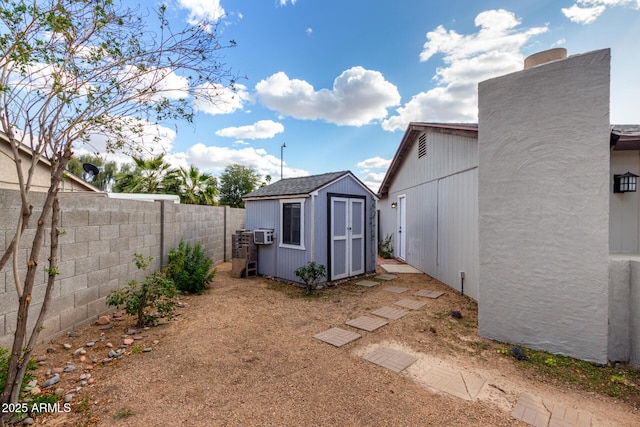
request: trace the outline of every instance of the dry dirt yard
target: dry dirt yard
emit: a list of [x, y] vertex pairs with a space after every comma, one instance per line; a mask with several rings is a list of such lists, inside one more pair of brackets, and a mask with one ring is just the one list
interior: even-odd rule
[[[400, 274], [393, 280], [368, 289], [350, 281], [318, 292], [315, 297], [305, 297], [303, 290], [264, 278], [235, 279], [230, 277], [230, 263], [221, 264], [211, 288], [203, 295], [180, 300], [186, 305], [172, 321], [139, 333], [121, 360], [101, 364], [108, 352], [107, 342], [118, 348], [135, 322], [131, 319], [113, 322], [110, 330], [90, 325], [75, 331], [76, 337], [63, 336], [38, 348], [34, 355], [48, 358], [37, 371], [40, 385], [47, 377], [46, 371], [72, 363], [77, 370], [62, 374], [58, 386], [69, 390], [79, 386], [81, 374], [90, 372], [93, 384], [83, 387], [73, 399], [70, 413], [47, 414], [37, 417], [34, 424], [52, 426], [319, 426], [512, 426], [527, 425], [510, 417], [510, 412], [523, 390], [553, 402], [591, 414], [593, 426], [640, 425], [640, 414], [632, 405], [604, 396], [552, 384], [517, 367], [518, 360], [498, 352], [502, 345], [477, 337], [477, 304], [424, 274]], [[312, 337], [332, 327], [350, 328], [343, 323], [409, 296], [422, 288], [446, 292], [439, 299], [427, 300], [426, 306], [373, 332], [358, 331], [363, 337], [338, 349]], [[475, 373], [487, 379], [487, 385], [475, 401], [468, 401], [431, 390], [420, 379], [426, 366], [435, 366]], [[361, 355], [381, 345], [403, 350], [420, 358], [400, 375], [366, 361]], [[388, 284], [410, 288], [402, 296], [382, 290]], [[87, 351], [85, 363], [72, 352], [82, 346]], [[451, 318], [451, 310], [461, 311], [462, 319]], [[85, 347], [88, 341], [96, 341], [94, 347]]]

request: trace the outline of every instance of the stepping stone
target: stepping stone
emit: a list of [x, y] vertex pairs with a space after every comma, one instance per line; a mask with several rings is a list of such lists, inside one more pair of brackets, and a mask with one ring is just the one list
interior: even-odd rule
[[350, 320], [346, 322], [347, 325], [370, 332], [374, 331], [379, 328], [383, 326], [388, 324], [388, 322], [378, 318], [374, 318], [366, 316], [362, 316], [355, 319]]
[[444, 293], [444, 292], [433, 291], [425, 290], [421, 290], [413, 294], [415, 296], [425, 297], [433, 299], [436, 299], [445, 294]]
[[356, 283], [358, 285], [366, 287], [373, 287], [378, 285], [380, 283], [376, 282], [367, 280], [363, 280]]
[[378, 274], [380, 275], [376, 275], [375, 278], [387, 281], [395, 279], [397, 276], [390, 274]]
[[549, 427], [566, 427], [570, 426], [583, 427], [591, 427], [591, 416], [587, 413], [581, 412], [571, 408], [567, 408], [559, 405], [547, 405], [546, 406], [551, 408], [551, 418], [549, 423]]
[[340, 328], [335, 327], [328, 330], [318, 334], [313, 337], [329, 344], [339, 347], [361, 338], [361, 335], [350, 331], [345, 330]]
[[541, 399], [537, 399], [533, 396], [527, 393], [522, 393], [519, 397], [517, 402], [511, 414], [512, 417], [534, 426], [537, 427], [548, 427], [551, 415]]
[[427, 304], [425, 302], [409, 299], [403, 299], [396, 302], [395, 305], [401, 306], [412, 310], [418, 310]]
[[385, 306], [370, 313], [375, 315], [393, 320], [399, 319], [409, 313], [408, 311], [387, 306]]
[[381, 289], [388, 292], [397, 293], [402, 293], [407, 291], [409, 289], [407, 288], [395, 286], [385, 286], [385, 287]]
[[404, 370], [416, 361], [418, 358], [398, 350], [381, 347], [364, 356], [362, 358], [375, 364], [398, 373]]
[[487, 380], [475, 374], [463, 374], [457, 371], [453, 371], [438, 367], [429, 367], [423, 378], [427, 386], [465, 400], [475, 400]]

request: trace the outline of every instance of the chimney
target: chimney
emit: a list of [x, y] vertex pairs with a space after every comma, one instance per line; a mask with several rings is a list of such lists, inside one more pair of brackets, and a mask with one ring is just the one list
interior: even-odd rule
[[529, 56], [525, 59], [524, 64], [524, 69], [526, 69], [554, 61], [564, 59], [567, 57], [567, 50], [564, 48], [555, 48], [536, 53]]

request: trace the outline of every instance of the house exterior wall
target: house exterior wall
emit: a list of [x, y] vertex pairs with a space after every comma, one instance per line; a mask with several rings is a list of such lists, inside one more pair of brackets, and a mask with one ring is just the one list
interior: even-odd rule
[[311, 261], [321, 264], [328, 268], [330, 261], [328, 257], [329, 231], [328, 225], [329, 211], [329, 194], [340, 194], [365, 197], [365, 219], [366, 227], [365, 256], [366, 272], [374, 272], [376, 268], [377, 251], [376, 222], [376, 207], [374, 197], [358, 183], [350, 177], [346, 176], [313, 194], [304, 198], [304, 248], [298, 249], [283, 247], [279, 244], [281, 228], [280, 205], [282, 199], [256, 200], [249, 200], [245, 201], [246, 213], [246, 229], [253, 230], [260, 228], [274, 228], [274, 243], [269, 245], [258, 245], [258, 274], [274, 277], [293, 282], [301, 282], [294, 274], [296, 269]]
[[631, 172], [640, 176], [640, 151], [631, 150], [627, 151], [611, 151], [611, 170], [609, 175], [610, 181], [609, 185], [610, 191], [609, 245], [611, 254], [640, 254], [640, 192], [613, 193], [613, 175]]
[[427, 131], [427, 154], [418, 159], [418, 141], [414, 142], [389, 188], [388, 195], [378, 203], [380, 211], [380, 240], [391, 236], [396, 256], [398, 252], [398, 226], [399, 222], [397, 210], [391, 207], [392, 201], [397, 203], [400, 196], [406, 196], [406, 223], [404, 235], [406, 239], [405, 262], [459, 291], [464, 286], [459, 272], [465, 272], [464, 293], [474, 299], [478, 300], [477, 182], [478, 150], [476, 138]]
[[[0, 137], [0, 189], [5, 189], [18, 190], [19, 188], [16, 170], [16, 166], [11, 149], [8, 142], [2, 137]], [[41, 161], [36, 167], [32, 180], [32, 191], [47, 192], [50, 185], [50, 167]], [[82, 191], [87, 191], [94, 192], [95, 190], [81, 181], [69, 178], [63, 180], [61, 184], [61, 191], [65, 192]], [[31, 165], [31, 157], [25, 153], [21, 152], [22, 167], [25, 178]]]
[[478, 173], [480, 265], [479, 332], [481, 336], [601, 363], [607, 363], [608, 332], [609, 178], [609, 109], [610, 53], [608, 49], [575, 56], [479, 83], [479, 169]]
[[[228, 207], [181, 205], [165, 202], [148, 202], [107, 198], [104, 194], [83, 193], [64, 193], [60, 195], [61, 224], [64, 234], [60, 236], [59, 257], [59, 272], [43, 330], [39, 337], [40, 343], [58, 336], [113, 310], [105, 305], [106, 295], [112, 290], [126, 285], [130, 279], [142, 280], [144, 276], [133, 264], [133, 253], [155, 257], [150, 270], [167, 262], [168, 252], [178, 244], [181, 237], [192, 244], [201, 241], [206, 254], [217, 264], [231, 258], [231, 233], [244, 226], [244, 209], [232, 209]], [[18, 297], [15, 288], [10, 262], [0, 273], [0, 347], [10, 347], [15, 329]], [[0, 190], [0, 248], [5, 249], [13, 237], [19, 212], [20, 196], [17, 191]], [[49, 257], [44, 247], [31, 301], [30, 328], [35, 320], [35, 311], [40, 309], [46, 288], [45, 261]], [[25, 231], [23, 243], [19, 250], [20, 259], [25, 266], [30, 246], [27, 242], [35, 233], [34, 225], [46, 193], [34, 193], [32, 197], [34, 212], [30, 225]], [[23, 279], [26, 269], [20, 273]], [[226, 239], [228, 246], [223, 247]]]

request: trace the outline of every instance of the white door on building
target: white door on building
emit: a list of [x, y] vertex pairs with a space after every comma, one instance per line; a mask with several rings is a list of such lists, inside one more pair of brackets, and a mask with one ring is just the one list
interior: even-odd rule
[[406, 196], [402, 195], [398, 197], [397, 214], [397, 222], [398, 226], [397, 235], [397, 257], [400, 259], [405, 260], [406, 254]]
[[331, 238], [331, 267], [330, 281], [365, 273], [365, 259], [364, 255], [365, 249], [365, 224], [364, 220], [365, 200], [358, 198], [332, 197], [331, 202], [330, 222]]

